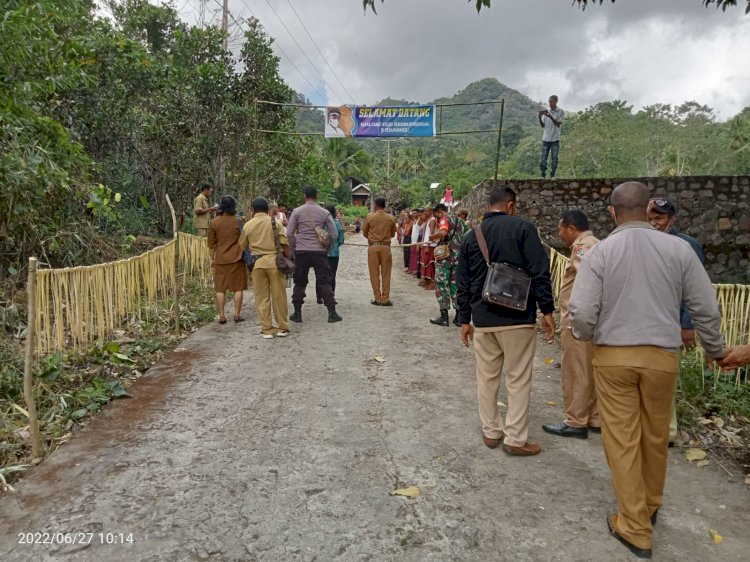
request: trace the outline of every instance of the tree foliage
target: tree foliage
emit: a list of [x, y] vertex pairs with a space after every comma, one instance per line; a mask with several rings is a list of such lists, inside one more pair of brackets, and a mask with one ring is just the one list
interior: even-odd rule
[[295, 137], [253, 133], [253, 129], [292, 130], [297, 114], [288, 107], [253, 103], [257, 99], [280, 103], [292, 102], [294, 91], [280, 78], [271, 40], [256, 19], [245, 22], [242, 47], [236, 56], [222, 49], [223, 33], [216, 27], [200, 28], [181, 21], [173, 4], [154, 5], [145, 0], [109, 0], [110, 18], [101, 17], [91, 0], [8, 0], [0, 24], [0, 67], [5, 70], [0, 78], [0, 181], [4, 191], [0, 203], [0, 275], [17, 273], [30, 254], [53, 266], [82, 264], [112, 258], [131, 234], [169, 233], [172, 227], [164, 196], [169, 193], [180, 214], [189, 219], [197, 184], [208, 179], [218, 187], [218, 195], [233, 194], [245, 205], [253, 195], [264, 194], [279, 198], [290, 197], [305, 182], [328, 182], [330, 177], [319, 144]]

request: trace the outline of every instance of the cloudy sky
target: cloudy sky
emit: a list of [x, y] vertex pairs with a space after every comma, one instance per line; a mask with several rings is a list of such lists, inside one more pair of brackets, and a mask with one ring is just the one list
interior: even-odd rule
[[[491, 76], [537, 100], [544, 100], [552, 93], [559, 94], [561, 107], [575, 111], [603, 100], [625, 99], [637, 107], [659, 102], [673, 104], [692, 99], [713, 107], [724, 120], [750, 104], [750, 67], [745, 59], [750, 50], [750, 16], [744, 16], [744, 5], [726, 12], [703, 8], [700, 0], [623, 0], [580, 10], [569, 0], [493, 0], [492, 7], [479, 13], [464, 0], [387, 0], [378, 6], [378, 15], [363, 12], [361, 0], [229, 0], [230, 11], [236, 20], [255, 15], [277, 42], [274, 47], [281, 60], [281, 73], [287, 82], [316, 103], [371, 103], [389, 96], [423, 102], [454, 94], [471, 82]], [[186, 19], [194, 20], [199, 12], [199, 0], [187, 0], [181, 12]], [[203, 0], [206, 20], [220, 10], [220, 0]], [[306, 33], [300, 19], [308, 29], [323, 57]]]

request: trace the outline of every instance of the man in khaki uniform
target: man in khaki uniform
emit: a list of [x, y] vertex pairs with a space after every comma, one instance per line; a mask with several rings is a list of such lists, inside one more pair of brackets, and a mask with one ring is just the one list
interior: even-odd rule
[[390, 291], [392, 264], [391, 241], [396, 232], [397, 226], [395, 218], [385, 212], [386, 198], [378, 197], [374, 199], [375, 212], [367, 216], [362, 230], [363, 234], [368, 240], [368, 267], [374, 298], [370, 303], [376, 306], [393, 306], [390, 297]]
[[213, 187], [207, 183], [202, 183], [200, 192], [194, 200], [193, 211], [194, 211], [193, 226], [198, 236], [208, 237], [209, 224], [211, 219], [211, 213], [216, 212], [218, 207], [210, 207], [209, 198], [213, 191]]
[[600, 411], [604, 450], [610, 469], [619, 512], [606, 517], [610, 534], [640, 558], [652, 558], [653, 525], [662, 504], [666, 472], [670, 411], [679, 366], [677, 352], [681, 346], [680, 305], [684, 301], [708, 359], [718, 360], [725, 355], [719, 309], [714, 288], [699, 259], [688, 243], [675, 236], [666, 236], [647, 223], [648, 188], [640, 182], [626, 182], [613, 189], [609, 211], [618, 226], [609, 236], [590, 250], [581, 264], [569, 303], [569, 312], [573, 335], [582, 340], [594, 340], [593, 364], [598, 407]]
[[[269, 203], [264, 197], [258, 197], [252, 201], [253, 218], [244, 225], [239, 240], [241, 250], [250, 249], [251, 254], [256, 257], [252, 273], [252, 285], [258, 317], [261, 323], [261, 337], [265, 339], [288, 336], [288, 306], [284, 274], [278, 268], [276, 262], [276, 247], [272, 219], [269, 215], [270, 207]], [[281, 248], [286, 257], [291, 256], [286, 231], [281, 222], [274, 219]], [[278, 326], [273, 325], [272, 312]]]
[[581, 210], [573, 209], [564, 212], [559, 223], [559, 235], [565, 245], [571, 248], [570, 262], [565, 271], [559, 297], [559, 302], [561, 317], [561, 341], [562, 345], [561, 376], [562, 389], [565, 408], [565, 420], [559, 423], [543, 425], [543, 430], [548, 433], [560, 436], [587, 439], [589, 430], [597, 433], [601, 431], [594, 387], [592, 359], [593, 355], [593, 345], [591, 341], [580, 341], [573, 337], [568, 312], [568, 305], [577, 273], [584, 255], [599, 241], [589, 228], [588, 218]]

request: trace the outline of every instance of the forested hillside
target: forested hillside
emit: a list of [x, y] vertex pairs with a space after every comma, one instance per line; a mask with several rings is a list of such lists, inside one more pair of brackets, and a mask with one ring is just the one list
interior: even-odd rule
[[[568, 111], [562, 131], [560, 177], [611, 177], [750, 173], [750, 107], [725, 122], [718, 121], [712, 108], [691, 100], [679, 105], [656, 104], [637, 110], [623, 100], [601, 101], [579, 112]], [[428, 186], [430, 182], [452, 183], [460, 196], [481, 180], [493, 176], [497, 136], [493, 133], [449, 135], [432, 139], [397, 139], [390, 141], [390, 170], [388, 166], [388, 144], [385, 140], [324, 141], [341, 145], [338, 150], [343, 167], [359, 178], [375, 182], [402, 204], [417, 204], [429, 198]], [[422, 102], [411, 100], [384, 99], [375, 105], [403, 105], [417, 103], [447, 104], [485, 102], [506, 99], [499, 176], [506, 178], [537, 177], [541, 134], [536, 113], [544, 104], [533, 100], [493, 78], [488, 78], [469, 85], [454, 96]], [[443, 107], [442, 132], [497, 129], [499, 121], [499, 106], [495, 105]], [[303, 109], [304, 131], [319, 132], [323, 129], [323, 113]]]

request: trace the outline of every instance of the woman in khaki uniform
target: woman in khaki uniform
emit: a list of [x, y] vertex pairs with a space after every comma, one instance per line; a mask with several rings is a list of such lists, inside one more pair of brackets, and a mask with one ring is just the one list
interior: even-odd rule
[[236, 216], [236, 200], [231, 197], [223, 197], [220, 204], [219, 209], [221, 214], [210, 222], [208, 232], [208, 246], [210, 250], [214, 272], [216, 298], [220, 324], [225, 324], [226, 320], [224, 312], [226, 295], [227, 291], [234, 291], [235, 322], [240, 322], [244, 320], [240, 315], [243, 302], [243, 291], [248, 288], [247, 269], [242, 257], [242, 251], [239, 245], [239, 239], [243, 224], [242, 220]]

